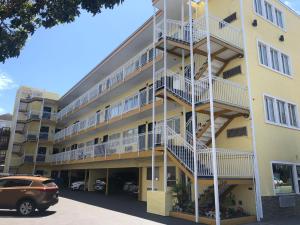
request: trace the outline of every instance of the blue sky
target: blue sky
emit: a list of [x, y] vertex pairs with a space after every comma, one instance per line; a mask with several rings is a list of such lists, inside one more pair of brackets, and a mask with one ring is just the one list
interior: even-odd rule
[[[138, 0], [138, 5], [136, 0], [126, 0], [123, 4], [117, 7], [113, 10], [105, 10], [100, 14], [94, 17], [88, 14], [82, 14], [74, 23], [61, 25], [48, 30], [42, 29], [38, 30], [27, 42], [19, 57], [7, 60], [4, 64], [0, 64], [0, 114], [10, 112], [12, 112], [16, 90], [21, 85], [25, 85], [44, 89], [58, 93], [61, 95], [65, 93], [78, 81], [113, 50], [152, 15], [153, 11], [151, 4], [152, 0]], [[283, 1], [296, 11], [300, 12], [300, 0]]]

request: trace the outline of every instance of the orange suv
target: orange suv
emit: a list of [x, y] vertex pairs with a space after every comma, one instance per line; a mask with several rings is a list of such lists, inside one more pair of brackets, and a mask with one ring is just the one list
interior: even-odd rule
[[45, 211], [51, 206], [58, 202], [58, 188], [56, 184], [51, 179], [42, 177], [28, 176], [9, 176], [0, 178], [0, 209], [16, 209], [19, 214], [23, 216], [28, 216], [32, 215], [35, 211], [36, 208], [40, 211]]

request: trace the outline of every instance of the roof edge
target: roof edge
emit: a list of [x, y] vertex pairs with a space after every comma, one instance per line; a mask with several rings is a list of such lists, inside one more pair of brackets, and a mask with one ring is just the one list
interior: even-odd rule
[[[78, 87], [87, 79], [91, 76], [92, 76], [95, 71], [119, 52], [122, 48], [130, 43], [136, 38], [138, 33], [150, 25], [152, 25], [151, 24], [153, 20], [153, 16], [152, 16], [145, 22], [136, 30], [127, 38], [118, 46], [107, 56], [98, 64], [80, 80], [69, 90], [63, 95], [60, 97], [58, 101], [62, 101]], [[163, 11], [158, 11], [156, 14], [156, 16], [160, 16], [162, 12]]]

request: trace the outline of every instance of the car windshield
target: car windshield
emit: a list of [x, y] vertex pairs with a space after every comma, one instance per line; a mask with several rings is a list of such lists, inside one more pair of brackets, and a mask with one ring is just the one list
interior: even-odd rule
[[42, 182], [44, 186], [51, 187], [57, 187], [57, 186], [53, 180], [49, 179], [50, 180], [46, 180]]

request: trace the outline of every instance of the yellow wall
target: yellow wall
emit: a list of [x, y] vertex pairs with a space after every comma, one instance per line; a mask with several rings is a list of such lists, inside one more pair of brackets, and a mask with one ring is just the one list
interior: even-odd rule
[[[257, 149], [261, 181], [262, 195], [273, 195], [272, 176], [271, 161], [284, 161], [300, 163], [299, 157], [300, 155], [300, 135], [299, 130], [285, 128], [268, 124], [265, 122], [265, 118], [263, 100], [263, 93], [268, 94], [300, 105], [299, 92], [300, 79], [298, 75], [300, 69], [300, 65], [297, 61], [299, 57], [299, 40], [300, 32], [299, 28], [300, 24], [299, 16], [297, 16], [285, 7], [284, 7], [276, 0], [269, 1], [284, 12], [285, 16], [286, 31], [282, 30], [269, 22], [254, 14], [252, 1], [246, 1], [244, 6], [246, 27], [247, 43], [251, 84], [251, 88], [253, 96], [254, 122], [255, 122]], [[293, 73], [292, 78], [285, 76], [259, 65], [257, 46], [257, 40], [263, 41], [288, 54], [291, 59]], [[250, 25], [255, 18], [258, 22], [258, 26], [255, 28]], [[279, 39], [280, 34], [285, 36], [285, 41], [280, 43]]]

